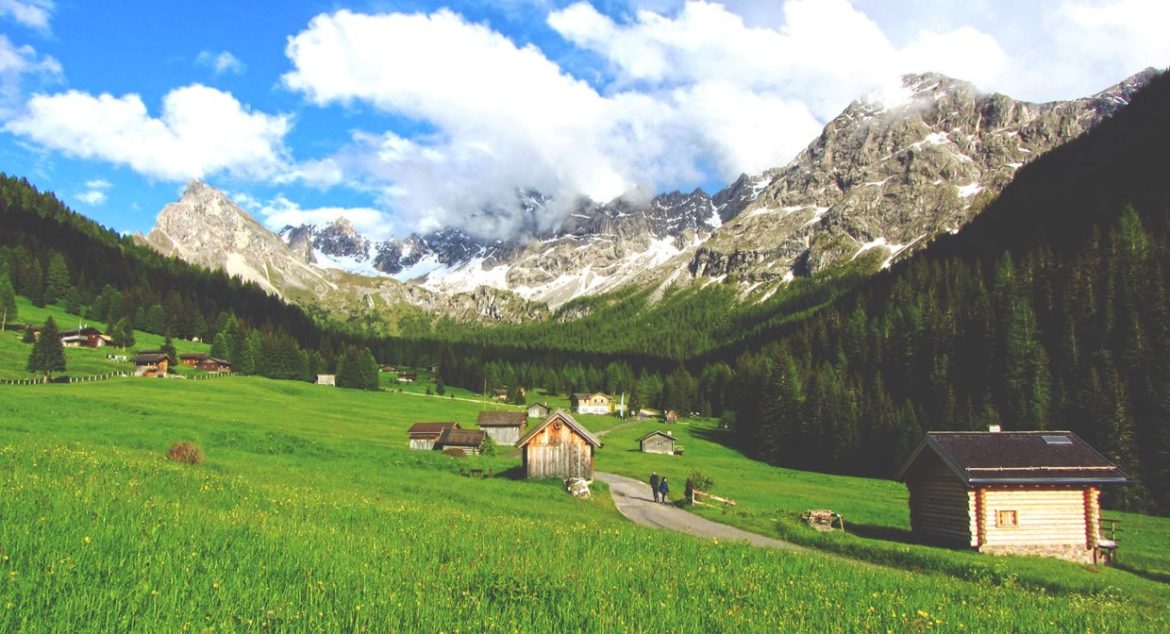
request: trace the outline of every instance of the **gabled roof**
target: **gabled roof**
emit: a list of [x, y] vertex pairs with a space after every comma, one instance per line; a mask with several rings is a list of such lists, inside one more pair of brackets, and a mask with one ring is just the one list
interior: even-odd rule
[[97, 335], [99, 336], [103, 334], [98, 328], [89, 326], [78, 329], [72, 329], [59, 331], [59, 336], [63, 337], [72, 336], [93, 336]]
[[136, 355], [134, 361], [138, 365], [155, 364], [165, 359], [170, 363], [173, 364], [174, 360], [167, 354], [159, 352], [144, 352]]
[[486, 436], [485, 432], [481, 430], [466, 430], [455, 428], [449, 428], [444, 430], [440, 438], [436, 441], [436, 445], [443, 446], [466, 447], [479, 447], [484, 444]]
[[574, 399], [579, 400], [590, 397], [595, 396], [601, 396], [607, 399], [612, 401], [613, 397], [605, 393], [601, 392], [589, 392], [587, 393], [575, 393], [572, 395]]
[[208, 354], [204, 353], [186, 353], [178, 355], [180, 359], [183, 360], [189, 359], [202, 360], [210, 358]]
[[516, 446], [521, 447], [525, 445], [542, 430], [555, 420], [560, 419], [573, 430], [584, 438], [595, 447], [600, 447], [602, 444], [600, 440], [575, 420], [568, 412], [559, 409], [542, 422], [531, 429], [521, 438], [517, 441]]
[[531, 408], [537, 406], [541, 407], [547, 410], [551, 411], [551, 407], [547, 403], [543, 402], [533, 402], [526, 407]]
[[931, 451], [968, 486], [984, 484], [1123, 484], [1129, 480], [1124, 472], [1071, 431], [1027, 431], [1023, 432], [929, 432], [897, 474], [897, 479], [901, 481], [926, 450]]
[[460, 428], [457, 422], [420, 422], [412, 425], [406, 432], [411, 435], [429, 435], [440, 434], [447, 429], [452, 428]]
[[479, 413], [477, 422], [480, 427], [500, 427], [523, 426], [527, 424], [527, 415], [525, 411], [509, 412], [511, 411], [485, 411]]
[[673, 441], [678, 440], [673, 435], [663, 431], [659, 430], [655, 430], [648, 433], [638, 438], [637, 441], [641, 442], [651, 437], [656, 435], [664, 437], [669, 439]]
[[227, 366], [231, 367], [231, 362], [226, 360], [213, 357], [205, 356], [199, 361], [206, 362], [212, 362], [219, 365]]

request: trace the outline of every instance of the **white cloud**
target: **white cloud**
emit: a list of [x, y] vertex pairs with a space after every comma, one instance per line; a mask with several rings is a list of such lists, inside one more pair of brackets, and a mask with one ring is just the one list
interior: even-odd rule
[[60, 64], [51, 56], [40, 57], [33, 48], [27, 45], [16, 46], [4, 34], [0, 33], [0, 119], [11, 117], [22, 103], [24, 96], [24, 84], [27, 77], [43, 83], [59, 81], [62, 73]]
[[107, 94], [96, 96], [74, 90], [52, 95], [36, 94], [28, 101], [25, 112], [5, 125], [5, 130], [68, 156], [102, 160], [127, 166], [143, 175], [164, 180], [181, 181], [224, 172], [247, 178], [265, 178], [284, 171], [287, 153], [282, 141], [292, 124], [287, 116], [253, 112], [228, 93], [197, 84], [174, 89], [164, 97], [160, 117], [151, 116], [141, 98], [136, 93], [118, 97]]
[[100, 178], [90, 180], [85, 182], [85, 190], [75, 196], [79, 200], [91, 206], [99, 206], [103, 204], [107, 201], [107, 191], [112, 188], [112, 183]]
[[390, 215], [381, 210], [364, 207], [322, 207], [305, 209], [281, 193], [270, 201], [261, 201], [243, 194], [234, 194], [231, 198], [255, 216], [269, 229], [276, 232], [287, 226], [299, 226], [305, 224], [326, 224], [343, 217], [349, 220], [361, 235], [377, 240], [383, 240], [391, 237], [393, 226]]
[[52, 12], [55, 8], [53, 0], [0, 0], [0, 17], [8, 17], [25, 26], [42, 31], [48, 31]]
[[213, 52], [205, 50], [199, 53], [195, 60], [196, 64], [202, 66], [212, 69], [215, 75], [221, 75], [225, 73], [231, 73], [237, 75], [242, 75], [246, 69], [246, 65], [234, 55], [227, 51]]

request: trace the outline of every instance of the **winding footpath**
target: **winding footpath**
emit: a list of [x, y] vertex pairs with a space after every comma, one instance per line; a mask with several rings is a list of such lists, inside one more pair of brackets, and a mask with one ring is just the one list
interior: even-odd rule
[[655, 503], [649, 485], [644, 482], [612, 473], [596, 472], [595, 478], [607, 484], [617, 509], [626, 517], [636, 523], [693, 535], [700, 538], [730, 541], [744, 541], [756, 546], [805, 553], [806, 548], [781, 540], [753, 533], [706, 519], [668, 504]]

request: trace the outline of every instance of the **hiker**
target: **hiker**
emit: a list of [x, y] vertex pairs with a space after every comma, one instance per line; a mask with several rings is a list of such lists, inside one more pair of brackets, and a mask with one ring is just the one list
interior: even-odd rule
[[668, 494], [669, 488], [666, 476], [663, 476], [660, 481], [659, 486], [659, 491], [662, 503], [669, 504]]
[[660, 501], [659, 486], [659, 477], [656, 472], [652, 472], [649, 481], [653, 496], [656, 503]]

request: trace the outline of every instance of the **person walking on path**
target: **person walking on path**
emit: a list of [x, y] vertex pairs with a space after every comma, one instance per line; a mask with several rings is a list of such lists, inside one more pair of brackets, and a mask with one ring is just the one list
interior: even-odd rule
[[652, 472], [649, 481], [652, 492], [654, 498], [654, 502], [660, 502], [659, 483], [659, 477], [656, 472]]
[[660, 480], [658, 490], [661, 499], [660, 501], [665, 504], [669, 503], [668, 493], [669, 489], [666, 476], [663, 476]]

